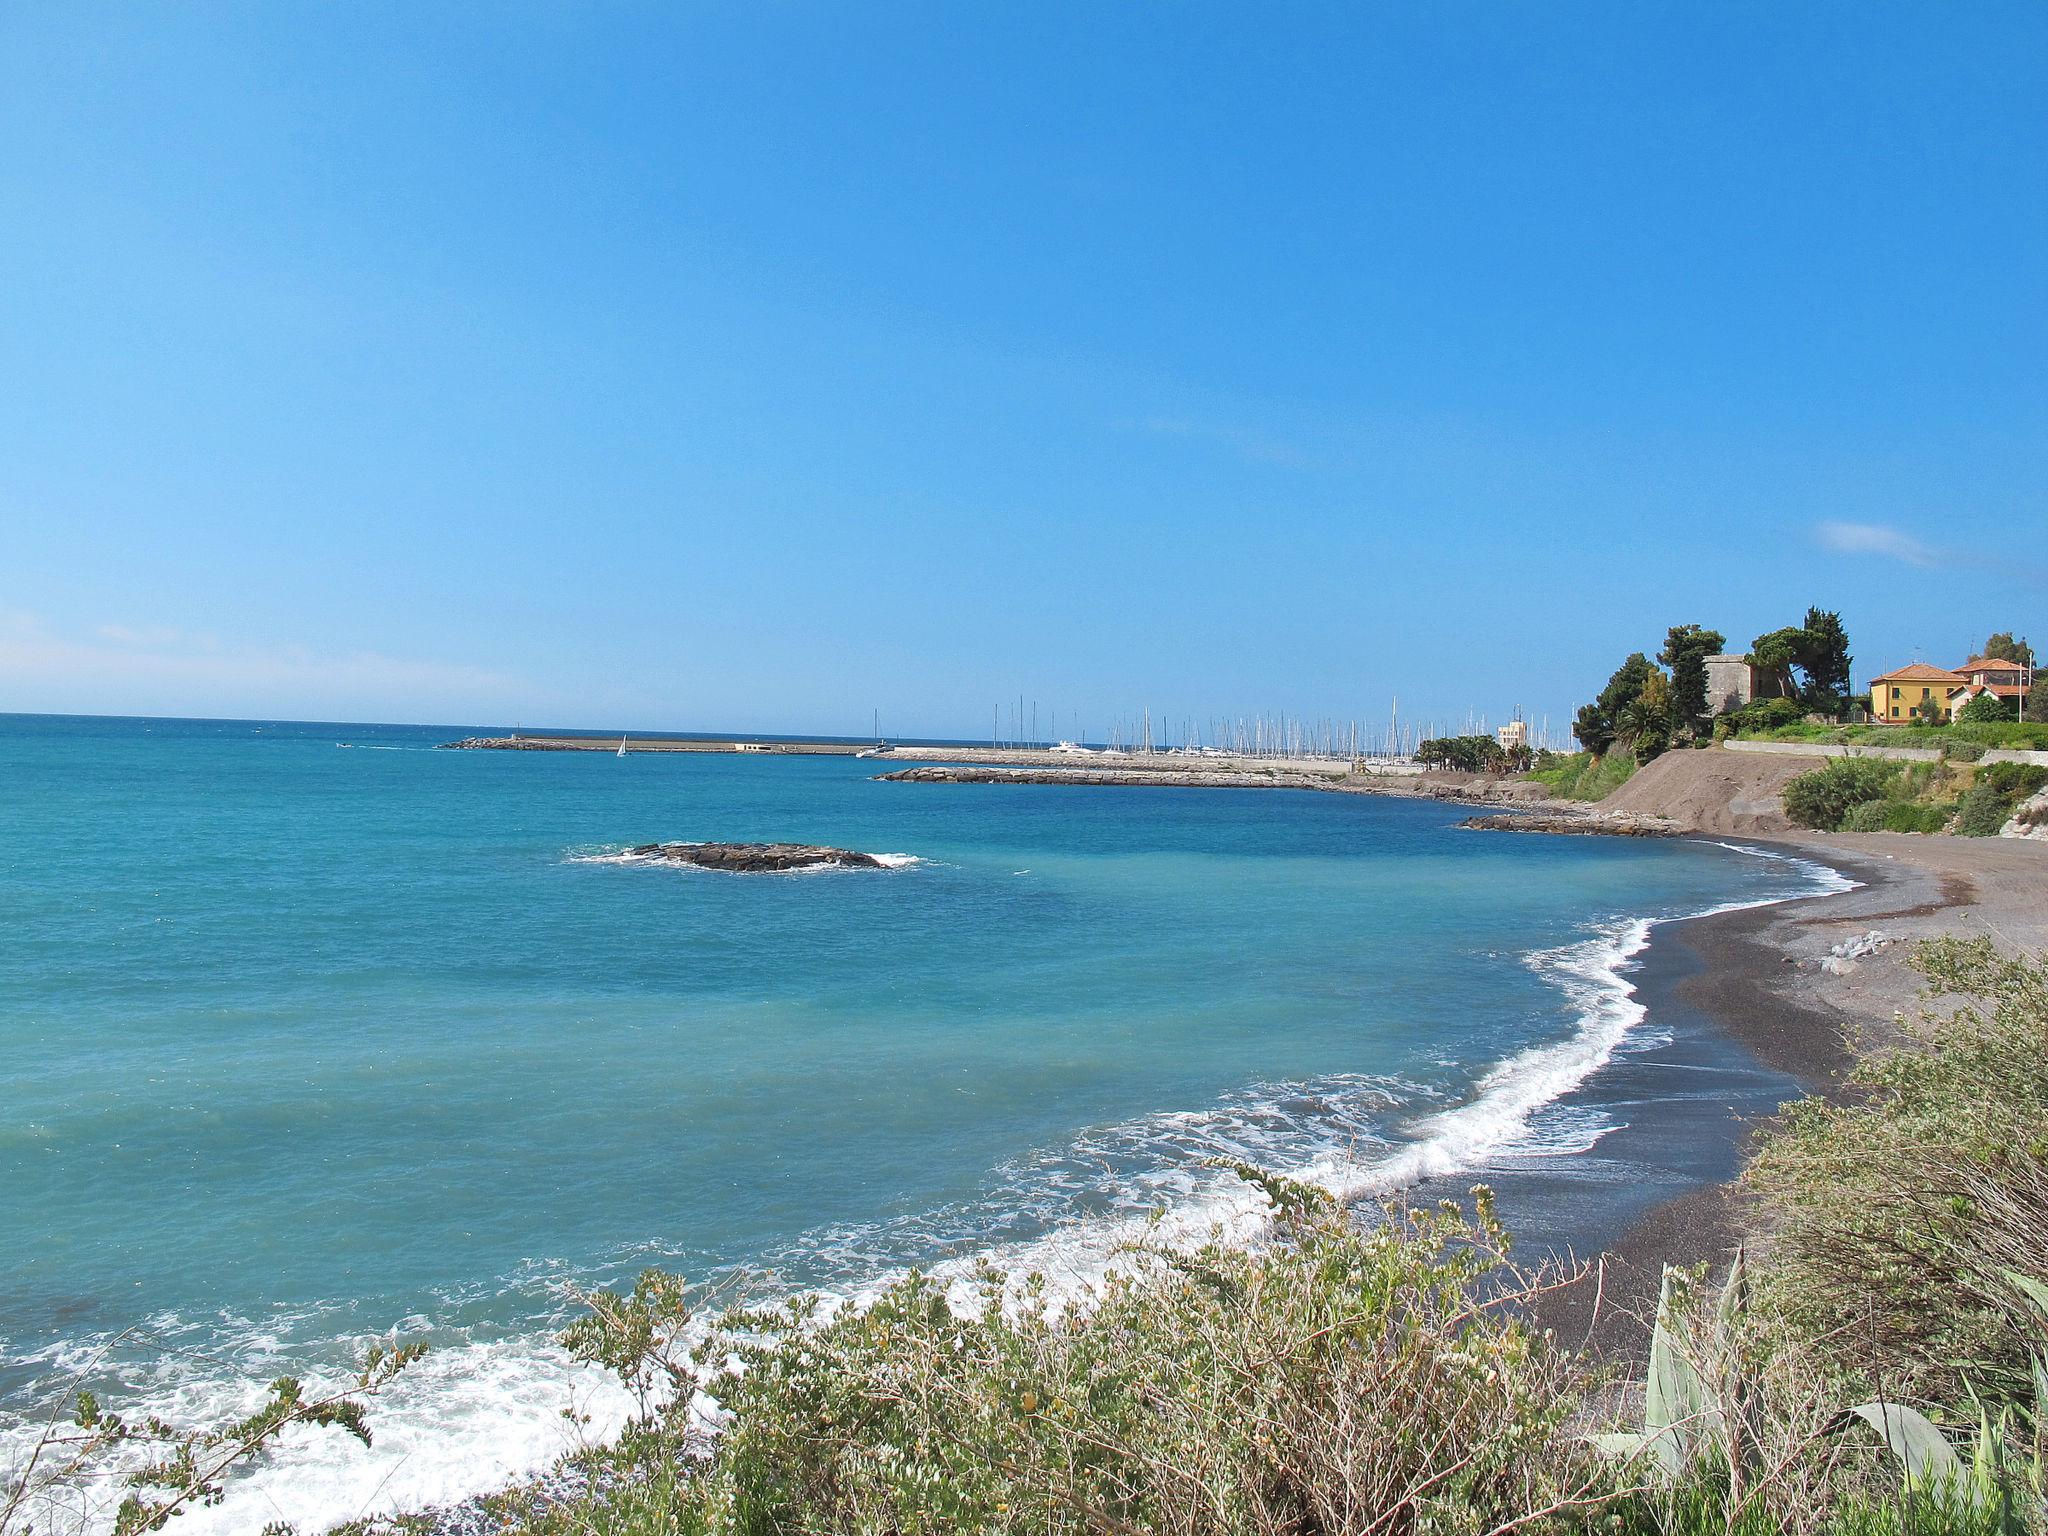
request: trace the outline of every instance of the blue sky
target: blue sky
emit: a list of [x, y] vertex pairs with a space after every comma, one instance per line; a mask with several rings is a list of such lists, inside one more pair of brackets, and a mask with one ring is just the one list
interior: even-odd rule
[[1820, 603], [1844, 611], [1862, 677], [1914, 657], [1955, 663], [1993, 627], [2048, 637], [2047, 10], [2037, 4], [649, 5], [90, 5], [0, 9], [0, 708], [863, 733], [985, 735], [996, 703], [1021, 694], [1093, 729], [1115, 714], [1380, 716], [1563, 715], [1672, 622], [1707, 622], [1741, 642]]

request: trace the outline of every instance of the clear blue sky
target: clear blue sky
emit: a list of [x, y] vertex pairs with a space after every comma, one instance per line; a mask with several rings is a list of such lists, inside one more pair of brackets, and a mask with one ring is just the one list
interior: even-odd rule
[[1993, 627], [2048, 637], [2048, 8], [2038, 4], [1360, 4], [98, 5], [73, 0], [0, 9], [0, 708], [859, 732], [986, 734], [995, 702], [1022, 694], [1096, 729], [1115, 711], [1353, 715], [1563, 714], [1672, 621], [1708, 622], [1740, 644], [1820, 603], [1844, 611], [1862, 677], [1913, 657], [1956, 663]]

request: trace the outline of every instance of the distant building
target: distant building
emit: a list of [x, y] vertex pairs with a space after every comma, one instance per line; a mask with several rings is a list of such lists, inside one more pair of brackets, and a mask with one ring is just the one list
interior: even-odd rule
[[1951, 714], [1978, 697], [1989, 694], [2025, 713], [2034, 680], [2032, 668], [2021, 663], [1999, 658], [1978, 656], [1956, 669], [1966, 680], [1966, 686], [1950, 699]]
[[1916, 713], [1926, 702], [1936, 703], [1943, 718], [1951, 718], [1973, 699], [1990, 694], [2019, 709], [2027, 705], [2034, 680], [2031, 667], [1999, 658], [1978, 656], [1952, 671], [1918, 662], [1871, 680], [1872, 716], [1882, 724], [1910, 724], [1921, 717]]
[[1871, 679], [1871, 711], [1874, 721], [1887, 724], [1911, 724], [1922, 716], [1918, 713], [1930, 702], [1941, 717], [1946, 718], [1954, 707], [1956, 698], [1971, 682], [1965, 675], [1922, 663], [1915, 663]]
[[1786, 697], [1783, 679], [1776, 671], [1755, 666], [1743, 655], [1723, 654], [1706, 657], [1708, 709], [1714, 714], [1725, 714], [1761, 698]]
[[1497, 728], [1496, 735], [1499, 746], [1511, 752], [1528, 746], [1529, 729], [1527, 721], [1517, 718]]

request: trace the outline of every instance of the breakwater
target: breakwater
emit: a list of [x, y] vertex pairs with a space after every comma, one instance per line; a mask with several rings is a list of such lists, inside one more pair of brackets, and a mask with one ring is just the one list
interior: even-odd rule
[[1275, 769], [1260, 771], [1204, 770], [1092, 767], [1011, 767], [988, 764], [948, 764], [906, 768], [876, 776], [883, 782], [1092, 786], [1327, 789], [1334, 786], [1330, 775]]
[[739, 739], [561, 735], [518, 735], [501, 737], [472, 737], [440, 744], [443, 750], [470, 750], [556, 752], [647, 753], [754, 753], [784, 755], [856, 756], [877, 751], [874, 744], [827, 740]]

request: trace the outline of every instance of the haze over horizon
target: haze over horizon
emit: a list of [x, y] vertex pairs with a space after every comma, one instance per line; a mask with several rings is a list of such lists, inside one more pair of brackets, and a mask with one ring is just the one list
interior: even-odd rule
[[1113, 714], [1359, 718], [1549, 717], [1558, 732], [1619, 660], [1682, 621], [1720, 628], [1735, 648], [1819, 604], [1844, 613], [1858, 679], [1914, 658], [1954, 665], [1996, 628], [2048, 641], [2047, 381], [2046, 10], [2023, 4], [1477, 8], [856, 8], [790, 6], [18, 7], [0, 14], [0, 375], [0, 710], [840, 734], [979, 738], [1019, 694], [1100, 732]]

